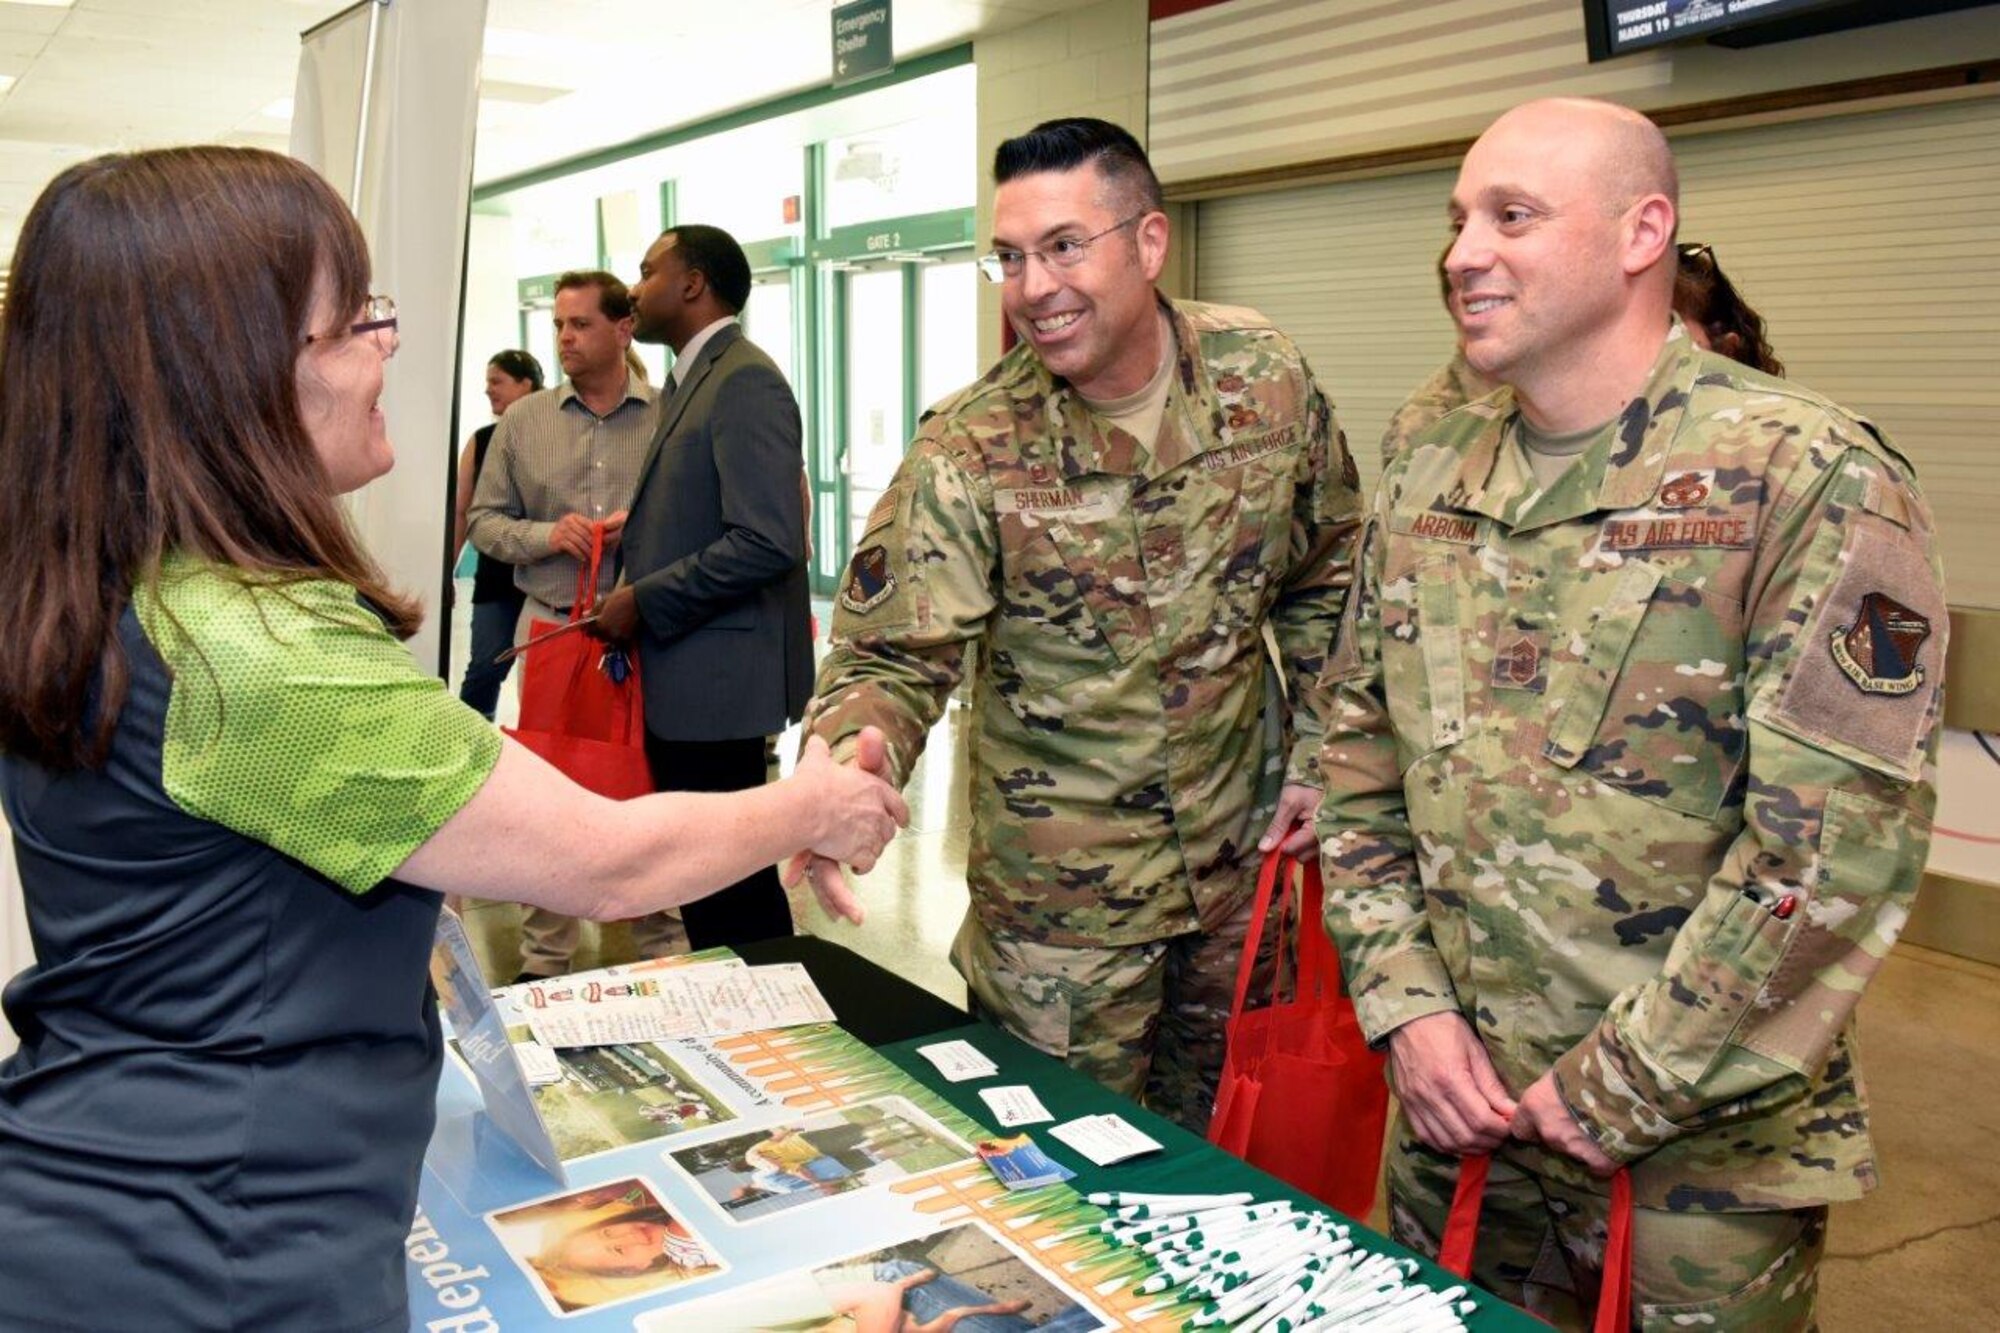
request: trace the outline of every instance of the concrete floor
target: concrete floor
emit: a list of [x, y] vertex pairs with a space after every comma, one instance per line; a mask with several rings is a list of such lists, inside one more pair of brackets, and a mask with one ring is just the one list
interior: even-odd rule
[[[1830, 1333], [1876, 1329], [1971, 1330], [2000, 1328], [2000, 1062], [2000, 969], [1904, 944], [1887, 961], [1860, 1004], [1861, 1046], [1884, 1185], [1866, 1200], [1835, 1209], [1822, 1277], [1821, 1320]], [[966, 903], [963, 710], [954, 707], [940, 723], [907, 789], [913, 823], [859, 886], [869, 915], [862, 928], [829, 921], [805, 893], [792, 904], [801, 929], [835, 940], [959, 1005], [965, 989], [945, 958]], [[469, 913], [482, 962], [497, 981], [514, 973], [515, 908], [477, 903]], [[630, 958], [630, 939], [621, 927], [587, 928], [579, 967]], [[796, 751], [795, 735], [779, 744], [785, 757]]]

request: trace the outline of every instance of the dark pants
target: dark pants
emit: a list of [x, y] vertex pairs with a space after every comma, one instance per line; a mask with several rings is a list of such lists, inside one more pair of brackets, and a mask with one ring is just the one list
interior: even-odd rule
[[475, 602], [472, 607], [469, 661], [458, 693], [461, 700], [490, 721], [494, 717], [501, 687], [512, 668], [512, 660], [496, 664], [493, 659], [512, 645], [522, 602], [515, 600]]
[[[764, 868], [715, 894], [682, 904], [680, 912], [692, 950], [738, 944], [794, 933], [790, 909], [775, 866]], [[760, 786], [766, 781], [765, 742], [763, 737], [707, 742], [663, 740], [649, 732], [646, 737], [646, 752], [656, 791], [732, 792]]]

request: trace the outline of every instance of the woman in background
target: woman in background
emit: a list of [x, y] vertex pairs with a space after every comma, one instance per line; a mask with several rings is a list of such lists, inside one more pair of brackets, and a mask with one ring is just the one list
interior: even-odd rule
[[1673, 301], [1674, 308], [1697, 345], [1774, 376], [1784, 376], [1784, 369], [1766, 338], [1764, 319], [1748, 304], [1720, 268], [1712, 246], [1705, 243], [1683, 243], [1678, 247], [1679, 261]]
[[37, 960], [0, 997], [22, 1045], [0, 1068], [0, 1329], [406, 1330], [405, 1256], [443, 1049], [427, 970], [441, 892], [465, 892], [608, 920], [684, 902], [806, 848], [868, 867], [907, 811], [879, 777], [881, 735], [864, 736], [859, 770], [808, 747], [791, 779], [749, 791], [604, 800], [580, 788], [461, 705], [399, 643], [417, 628], [418, 604], [389, 585], [348, 525], [340, 499], [394, 464], [379, 399], [399, 328], [392, 301], [369, 293], [368, 251], [353, 217], [326, 183], [293, 158], [249, 148], [194, 147], [104, 156], [60, 173], [32, 208], [18, 241], [0, 335], [0, 553], [23, 595], [0, 600], [0, 806], [11, 829]]
[[[511, 645], [524, 596], [514, 583], [514, 567], [482, 552], [477, 557], [473, 584], [469, 659], [458, 697], [488, 720], [494, 719], [500, 689], [512, 667], [512, 660], [496, 661]], [[453, 564], [465, 545], [469, 506], [497, 422], [514, 402], [544, 387], [543, 369], [535, 357], [523, 350], [509, 349], [492, 356], [485, 371], [485, 392], [495, 421], [476, 430], [460, 454], [454, 505]]]

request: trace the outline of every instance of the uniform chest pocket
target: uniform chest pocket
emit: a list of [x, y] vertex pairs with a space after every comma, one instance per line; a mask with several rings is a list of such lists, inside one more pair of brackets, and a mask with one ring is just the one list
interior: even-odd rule
[[1734, 791], [1747, 746], [1743, 716], [1742, 609], [1728, 598], [1664, 577], [1658, 566], [1629, 558], [1615, 575], [1609, 594], [1591, 617], [1580, 660], [1570, 664], [1552, 684], [1549, 729], [1543, 757], [1558, 766], [1586, 773], [1617, 790], [1689, 815], [1713, 820]]
[[1399, 765], [1404, 771], [1425, 754], [1460, 742], [1465, 736], [1466, 715], [1462, 636], [1458, 610], [1456, 555], [1432, 553], [1404, 567], [1402, 574], [1386, 579], [1381, 587], [1379, 649], [1388, 707], [1398, 743]]
[[1205, 528], [1213, 539], [1225, 544], [1212, 554], [1221, 564], [1218, 613], [1226, 627], [1243, 632], [1260, 625], [1275, 584], [1289, 571], [1295, 483], [1291, 453], [1283, 452], [1251, 460], [1233, 471], [1217, 473], [1213, 478], [1235, 497], [1224, 521]]
[[1002, 674], [1016, 676], [1030, 691], [1048, 691], [1130, 660], [1140, 651], [1149, 626], [1136, 554], [1122, 554], [1117, 533], [1102, 531], [1099, 524], [1073, 525], [1060, 521], [1045, 521], [1034, 526], [1006, 524], [1003, 580], [993, 642], [994, 663]]

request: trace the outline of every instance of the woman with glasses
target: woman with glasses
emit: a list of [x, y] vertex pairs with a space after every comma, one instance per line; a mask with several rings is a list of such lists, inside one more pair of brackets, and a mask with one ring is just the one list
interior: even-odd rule
[[734, 795], [666, 794], [617, 804], [582, 791], [457, 702], [397, 642], [417, 627], [419, 606], [390, 585], [349, 528], [338, 497], [385, 473], [394, 461], [378, 399], [398, 331], [392, 303], [368, 294], [369, 257], [355, 221], [326, 183], [292, 159], [259, 150], [206, 147], [106, 156], [66, 170], [37, 201], [20, 234], [0, 336], [0, 550], [18, 590], [0, 606], [0, 805], [11, 828], [38, 963], [5, 987], [5, 1011], [22, 1044], [0, 1071], [0, 1329], [405, 1329], [404, 1251], [442, 1048], [427, 969], [440, 891], [522, 901], [607, 920], [682, 902], [804, 848], [869, 864], [905, 812], [882, 782], [809, 750], [791, 780]]
[[1764, 319], [1751, 307], [1720, 268], [1712, 246], [1705, 243], [1683, 243], [1678, 247], [1679, 263], [1672, 305], [1697, 345], [1772, 375], [1782, 377], [1785, 370], [1766, 339]]

